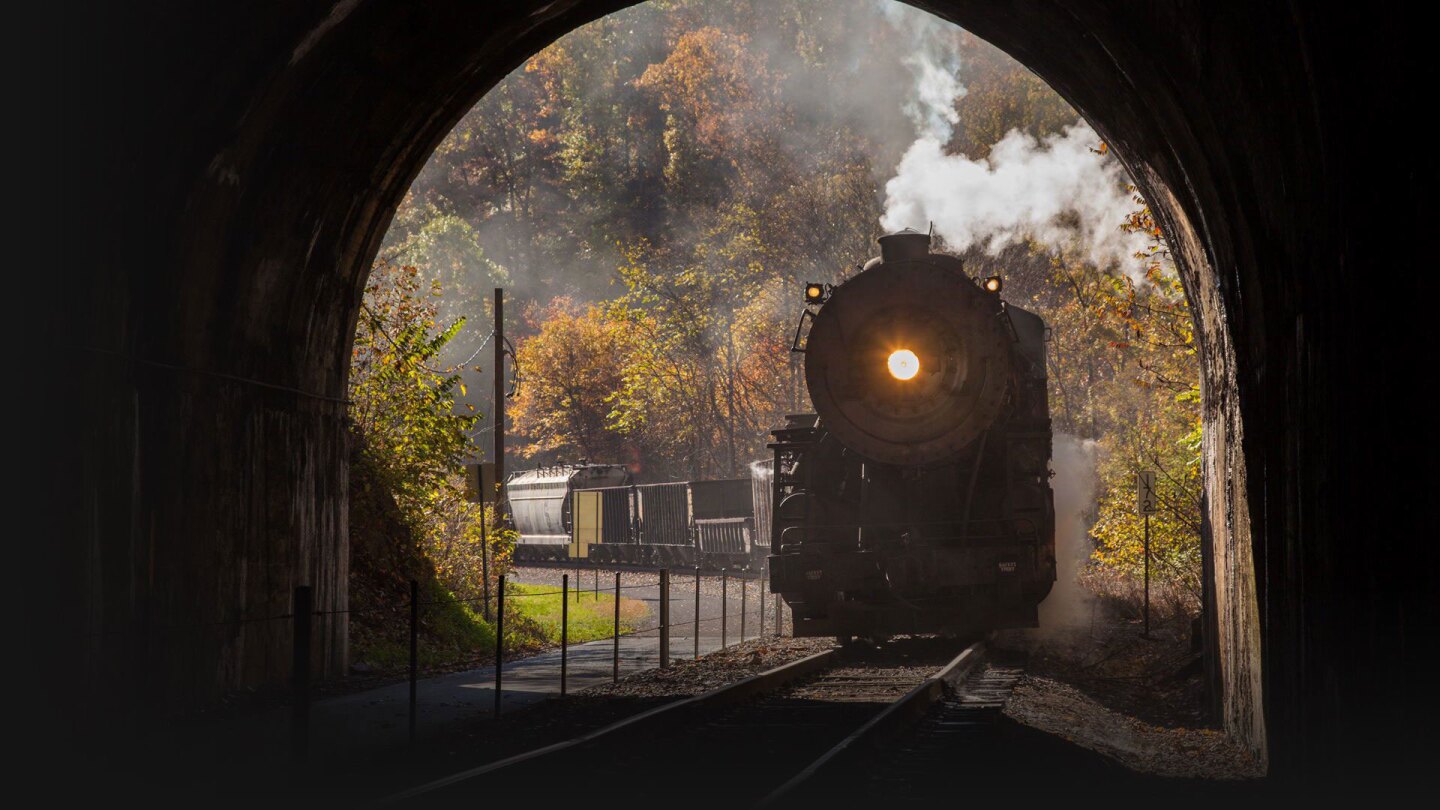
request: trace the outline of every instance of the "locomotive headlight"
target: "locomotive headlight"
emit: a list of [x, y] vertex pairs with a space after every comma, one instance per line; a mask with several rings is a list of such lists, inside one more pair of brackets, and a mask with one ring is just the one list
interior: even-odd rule
[[1003, 282], [1001, 276], [992, 276], [984, 279], [983, 284], [985, 290], [992, 293], [999, 293], [1003, 287]]
[[908, 349], [898, 349], [890, 354], [887, 361], [887, 366], [890, 374], [900, 381], [909, 380], [915, 377], [920, 369], [920, 362], [918, 356], [912, 351]]
[[826, 297], [826, 292], [823, 284], [811, 282], [807, 284], [805, 290], [805, 299], [808, 304], [815, 304], [822, 303]]

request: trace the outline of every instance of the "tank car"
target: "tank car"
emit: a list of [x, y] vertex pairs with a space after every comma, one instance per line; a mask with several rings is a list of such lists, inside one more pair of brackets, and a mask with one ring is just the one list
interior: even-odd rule
[[958, 258], [930, 252], [930, 236], [908, 230], [879, 238], [881, 252], [852, 277], [836, 286], [808, 284], [802, 324], [810, 324], [802, 347], [798, 329], [795, 350], [804, 352], [805, 381], [816, 413], [791, 416], [785, 426], [773, 431], [773, 501], [770, 582], [792, 608], [796, 636], [879, 637], [910, 633], [958, 633], [1037, 625], [1037, 608], [1055, 581], [1054, 514], [1049, 465], [1052, 438], [1047, 401], [1044, 322], [1040, 317], [1002, 299], [1000, 278], [971, 279]]

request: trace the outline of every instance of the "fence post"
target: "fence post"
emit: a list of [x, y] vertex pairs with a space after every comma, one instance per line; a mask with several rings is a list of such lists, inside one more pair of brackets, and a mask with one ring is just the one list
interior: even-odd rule
[[[568, 585], [569, 575], [565, 573], [562, 577], [562, 613], [560, 694], [565, 697], [567, 689], [568, 661], [568, 602], [569, 590]], [[577, 601], [580, 592], [577, 586]]]
[[594, 571], [594, 588], [593, 593], [594, 601], [598, 603], [599, 599], [599, 572], [598, 567]]
[[499, 718], [501, 714], [503, 661], [504, 627], [505, 576], [501, 574], [497, 581], [497, 595], [495, 641], [494, 706], [494, 717]]
[[775, 593], [773, 597], [775, 620], [775, 635], [778, 639], [782, 634], [781, 594]]
[[409, 658], [409, 740], [413, 745], [416, 735], [417, 703], [418, 649], [418, 598], [419, 584], [417, 580], [411, 579], [410, 584]]
[[[488, 539], [483, 502], [480, 509], [480, 528], [482, 559], [482, 617], [487, 622], [492, 621], [490, 601], [489, 566]], [[496, 516], [498, 521], [498, 509]]]
[[770, 561], [767, 555], [765, 563], [764, 579], [758, 597], [760, 604], [760, 619], [759, 632], [762, 639], [765, 632], [765, 596], [766, 590], [770, 588]]
[[621, 573], [617, 569], [615, 576], [613, 651], [612, 683], [618, 682], [619, 672], [620, 630], [621, 579]]
[[722, 597], [721, 616], [722, 620], [721, 639], [721, 650], [725, 649], [728, 645], [728, 569], [722, 569]]
[[694, 609], [694, 615], [693, 628], [694, 638], [693, 642], [694, 658], [698, 660], [700, 656], [701, 586], [701, 569], [697, 565], [694, 570], [695, 578]]
[[294, 591], [293, 602], [293, 650], [292, 673], [293, 700], [292, 711], [292, 753], [296, 765], [303, 765], [308, 757], [309, 738], [311, 637], [313, 614], [313, 592], [311, 586], [297, 586]]
[[748, 577], [742, 575], [741, 582], [742, 591], [741, 596], [740, 633], [740, 643], [743, 644], [746, 639], [747, 602], [748, 588]]
[[661, 569], [660, 574], [660, 597], [659, 606], [660, 610], [659, 645], [659, 666], [662, 670], [668, 667], [669, 659], [669, 569]]
[[1144, 558], [1144, 629], [1142, 633], [1142, 638], [1150, 639], [1150, 547], [1149, 514], [1145, 514], [1144, 519], [1144, 544], [1143, 548]]

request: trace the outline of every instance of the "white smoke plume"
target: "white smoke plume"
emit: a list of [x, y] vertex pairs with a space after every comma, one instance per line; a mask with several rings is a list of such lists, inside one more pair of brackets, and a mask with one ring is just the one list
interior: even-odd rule
[[1091, 151], [1101, 140], [1087, 124], [1079, 123], [1041, 141], [1015, 130], [992, 147], [989, 158], [977, 160], [943, 153], [941, 141], [925, 135], [914, 143], [901, 160], [895, 177], [886, 184], [887, 204], [882, 226], [893, 231], [907, 226], [921, 228], [931, 221], [949, 244], [961, 250], [977, 245], [993, 254], [1017, 240], [1029, 238], [1051, 245], [1076, 245], [1099, 267], [1117, 263], [1128, 269], [1136, 264], [1126, 260], [1145, 247], [1145, 236], [1122, 232], [1119, 226], [1137, 206], [1126, 186], [1126, 178], [1117, 161]]
[[960, 62], [958, 42], [961, 29], [928, 13], [901, 3], [886, 2], [881, 5], [881, 10], [888, 22], [908, 40], [902, 62], [914, 77], [913, 96], [906, 101], [904, 108], [921, 135], [938, 139], [948, 139], [953, 127], [959, 120], [954, 102], [967, 93], [959, 78]]
[[1052, 483], [1055, 497], [1057, 579], [1049, 595], [1039, 607], [1040, 629], [1028, 633], [1035, 641], [1053, 642], [1075, 637], [1088, 632], [1093, 615], [1094, 597], [1079, 581], [1079, 575], [1092, 551], [1089, 531], [1093, 522], [1098, 478], [1096, 467], [1098, 446], [1095, 441], [1058, 433], [1054, 438], [1052, 467], [1055, 473]]
[[992, 147], [988, 159], [946, 154], [943, 149], [960, 117], [954, 103], [967, 92], [960, 80], [959, 36], [961, 29], [930, 14], [892, 2], [884, 8], [887, 21], [910, 41], [904, 62], [913, 75], [913, 86], [905, 107], [916, 128], [917, 138], [909, 147], [886, 186], [887, 203], [881, 226], [891, 231], [907, 227], [925, 229], [930, 222], [951, 246], [961, 250], [975, 246], [994, 254], [1014, 242], [1029, 238], [1054, 247], [1074, 246], [1100, 267], [1118, 263], [1138, 284], [1145, 281], [1132, 256], [1146, 247], [1145, 236], [1121, 232], [1120, 225], [1136, 207], [1120, 164], [1111, 156], [1094, 153], [1101, 138], [1083, 121], [1041, 141], [1013, 130]]

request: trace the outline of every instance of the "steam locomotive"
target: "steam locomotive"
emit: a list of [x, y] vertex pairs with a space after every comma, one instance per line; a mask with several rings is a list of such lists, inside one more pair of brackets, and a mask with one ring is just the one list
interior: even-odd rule
[[773, 435], [770, 585], [792, 608], [796, 636], [879, 637], [909, 633], [959, 633], [1037, 625], [1037, 608], [1055, 581], [1054, 510], [1049, 467], [1052, 437], [1047, 400], [1044, 322], [1039, 316], [1001, 299], [1001, 278], [971, 279], [957, 258], [930, 252], [930, 236], [909, 229], [879, 238], [881, 254], [840, 285], [810, 284], [793, 349], [804, 352], [805, 379], [816, 413], [792, 416]]

